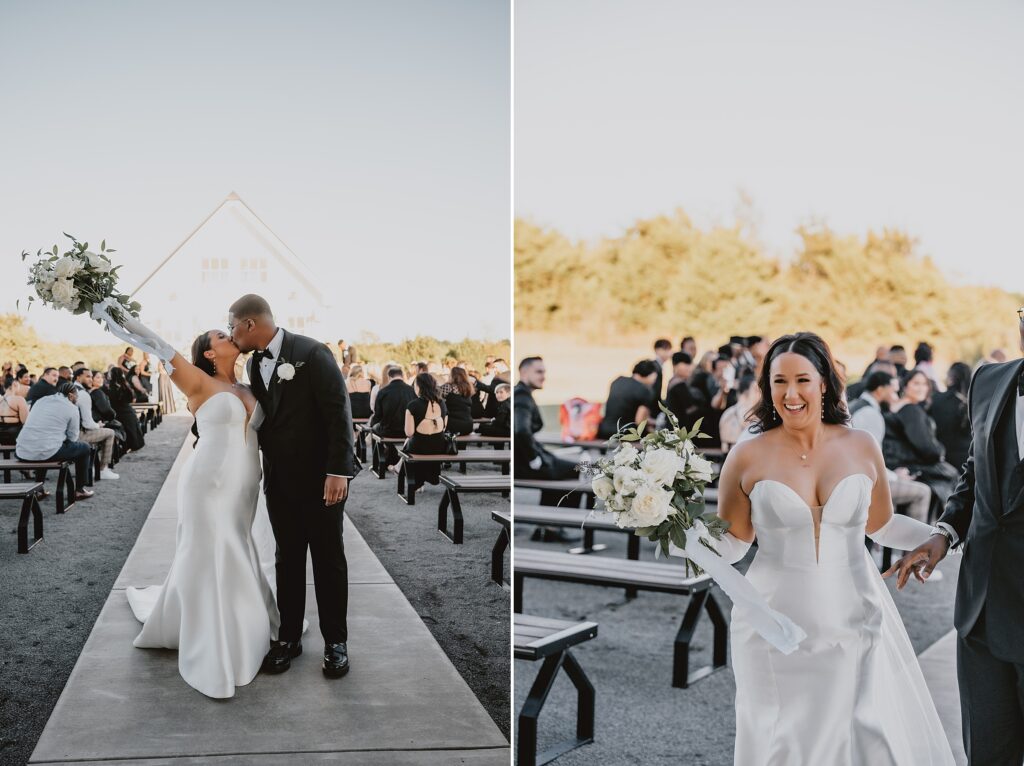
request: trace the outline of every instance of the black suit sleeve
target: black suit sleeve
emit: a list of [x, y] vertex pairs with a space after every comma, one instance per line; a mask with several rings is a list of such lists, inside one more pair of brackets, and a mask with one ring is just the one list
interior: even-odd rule
[[923, 464], [930, 465], [940, 461], [944, 456], [944, 449], [941, 443], [937, 440], [928, 415], [921, 406], [905, 406], [897, 414], [902, 424], [908, 442]]
[[532, 432], [530, 411], [526, 405], [516, 402], [514, 406], [514, 433], [516, 450], [523, 450], [526, 459], [521, 462], [529, 462], [533, 460], [540, 454], [539, 447]]
[[975, 486], [976, 482], [975, 465], [975, 449], [974, 390], [977, 384], [978, 372], [972, 380], [968, 396], [968, 408], [972, 429], [972, 436], [967, 459], [964, 464], [962, 472], [953, 492], [947, 501], [944, 512], [938, 521], [948, 524], [955, 530], [958, 536], [958, 544], [962, 544], [966, 538], [972, 520], [975, 501]]
[[353, 427], [348, 392], [338, 366], [329, 350], [319, 344], [312, 352], [308, 362], [314, 399], [327, 427], [328, 440], [327, 457], [327, 473], [351, 477], [355, 476], [354, 463], [354, 446]]

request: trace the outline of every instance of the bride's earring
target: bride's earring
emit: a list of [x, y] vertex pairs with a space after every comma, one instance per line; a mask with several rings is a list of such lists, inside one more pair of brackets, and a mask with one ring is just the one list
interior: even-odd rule
[[824, 421], [825, 419], [825, 395], [823, 392], [822, 396], [821, 409], [821, 420]]

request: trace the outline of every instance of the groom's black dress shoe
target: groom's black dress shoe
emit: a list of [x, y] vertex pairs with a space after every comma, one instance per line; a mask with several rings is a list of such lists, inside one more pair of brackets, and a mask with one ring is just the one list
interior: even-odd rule
[[330, 678], [338, 678], [346, 674], [349, 669], [349, 662], [346, 643], [325, 644], [323, 668], [324, 675]]
[[273, 674], [282, 673], [290, 668], [290, 660], [302, 654], [302, 642], [271, 641], [271, 648], [264, 660], [261, 668], [263, 672]]

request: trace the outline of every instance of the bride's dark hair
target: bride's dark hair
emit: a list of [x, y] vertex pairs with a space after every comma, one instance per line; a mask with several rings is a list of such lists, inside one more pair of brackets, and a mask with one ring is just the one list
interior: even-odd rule
[[[212, 377], [215, 375], [215, 367], [213, 361], [205, 357], [205, 352], [211, 349], [210, 332], [204, 332], [197, 337], [194, 341], [191, 348], [191, 355], [193, 365]], [[193, 445], [194, 449], [199, 439], [199, 434], [196, 420], [194, 420], [191, 431], [197, 439]]]
[[763, 360], [758, 382], [761, 398], [758, 405], [751, 411], [755, 421], [750, 430], [754, 433], [762, 433], [780, 426], [781, 420], [775, 411], [771, 393], [771, 365], [776, 358], [785, 353], [796, 353], [809, 360], [825, 382], [826, 389], [823, 395], [823, 422], [832, 424], [847, 425], [851, 420], [844, 397], [845, 386], [838, 372], [831, 352], [826, 342], [816, 334], [808, 332], [798, 332], [778, 339], [772, 344]]

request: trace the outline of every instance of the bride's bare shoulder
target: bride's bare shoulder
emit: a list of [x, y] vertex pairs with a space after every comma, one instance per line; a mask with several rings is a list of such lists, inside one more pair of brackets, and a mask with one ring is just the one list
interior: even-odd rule
[[771, 431], [760, 433], [736, 444], [731, 448], [726, 456], [726, 463], [732, 468], [741, 470], [759, 461], [772, 447], [774, 440]]

